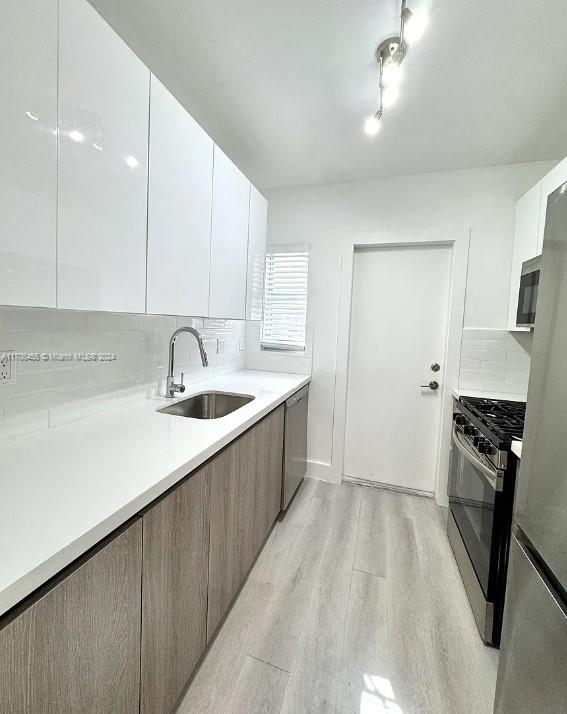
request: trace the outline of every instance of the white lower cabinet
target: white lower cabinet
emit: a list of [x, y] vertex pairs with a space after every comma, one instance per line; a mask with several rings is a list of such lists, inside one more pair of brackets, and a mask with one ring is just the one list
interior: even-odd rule
[[0, 304], [55, 307], [56, 297], [56, 268], [57, 132], [57, 53], [58, 31], [57, 0], [5, 0], [2, 4], [0, 55], [0, 104], [2, 108], [2, 130], [0, 137]]
[[148, 220], [147, 313], [204, 316], [208, 316], [213, 158], [213, 141], [161, 83], [152, 74], [151, 85], [150, 116]]
[[209, 316], [219, 318], [246, 319], [246, 296], [248, 257], [248, 237], [250, 194], [250, 181], [215, 144], [213, 179], [213, 201], [211, 243], [210, 289]]
[[515, 228], [510, 280], [510, 289], [508, 323], [508, 331], [529, 331], [529, 328], [516, 327], [516, 322], [520, 283], [522, 267], [522, 263], [538, 254], [538, 230], [540, 215], [541, 194], [542, 186], [541, 181], [517, 201], [516, 208]]
[[146, 272], [147, 172], [149, 93], [150, 72], [86, 0], [60, 0], [59, 135], [58, 248], [58, 307], [91, 310], [145, 312]]

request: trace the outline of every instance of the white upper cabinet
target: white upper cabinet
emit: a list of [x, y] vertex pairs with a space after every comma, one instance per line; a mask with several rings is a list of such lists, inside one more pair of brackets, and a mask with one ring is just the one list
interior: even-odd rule
[[547, 204], [548, 196], [567, 181], [567, 158], [565, 158], [554, 167], [541, 181], [541, 207], [539, 217], [539, 223], [536, 256], [542, 252], [543, 245]]
[[515, 331], [529, 331], [529, 328], [522, 328], [516, 327], [516, 321], [522, 263], [532, 258], [538, 254], [538, 229], [540, 217], [540, 209], [542, 190], [542, 182], [540, 182], [517, 201], [516, 208], [515, 229], [510, 281], [510, 291], [508, 321], [508, 330]]
[[58, 260], [58, 307], [91, 310], [145, 312], [147, 197], [147, 163], [150, 72], [146, 67], [85, 0], [60, 0], [59, 135]]
[[152, 74], [150, 108], [150, 156], [148, 222], [147, 313], [201, 316], [208, 316], [213, 158], [213, 142], [203, 130], [159, 81]]
[[56, 209], [57, 187], [57, 51], [58, 33], [57, 0], [6, 0], [2, 3], [0, 39], [0, 98], [2, 130], [0, 134], [0, 304], [55, 307], [56, 298]]
[[211, 246], [210, 290], [209, 316], [221, 318], [244, 319], [246, 314], [247, 256], [250, 194], [250, 182], [220, 149], [215, 144], [213, 179], [213, 200]]
[[246, 310], [246, 320], [261, 320], [263, 313], [263, 304], [264, 282], [268, 212], [268, 202], [252, 184], [250, 195], [249, 235], [248, 244], [248, 264]]

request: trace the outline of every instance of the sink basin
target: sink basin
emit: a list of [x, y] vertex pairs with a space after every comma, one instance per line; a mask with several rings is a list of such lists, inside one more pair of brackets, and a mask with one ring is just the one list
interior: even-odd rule
[[190, 418], [203, 419], [216, 419], [228, 415], [253, 400], [254, 396], [219, 392], [204, 392], [180, 401], [158, 410], [159, 413]]

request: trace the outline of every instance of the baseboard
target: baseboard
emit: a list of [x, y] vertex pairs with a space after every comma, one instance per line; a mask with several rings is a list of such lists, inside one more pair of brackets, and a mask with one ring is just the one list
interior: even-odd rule
[[311, 460], [307, 460], [307, 468], [306, 475], [307, 477], [336, 484], [340, 484], [342, 480], [341, 474], [336, 472], [335, 468], [329, 463], [322, 462]]
[[383, 490], [429, 498], [434, 498], [434, 493], [420, 490], [401, 487], [354, 477], [346, 475], [344, 475], [342, 480], [347, 483]]

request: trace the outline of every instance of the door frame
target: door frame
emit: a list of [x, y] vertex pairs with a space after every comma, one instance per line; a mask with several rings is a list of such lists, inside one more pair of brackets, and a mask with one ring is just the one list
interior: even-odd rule
[[346, 418], [353, 278], [354, 256], [356, 248], [390, 248], [418, 246], [448, 246], [452, 248], [452, 264], [450, 280], [449, 310], [444, 360], [445, 370], [442, 399], [441, 422], [436, 461], [435, 498], [440, 505], [447, 505], [447, 484], [452, 418], [452, 391], [458, 384], [461, 343], [464, 315], [470, 236], [470, 230], [449, 237], [424, 231], [419, 238], [413, 234], [387, 233], [365, 233], [349, 236], [343, 240], [341, 254], [340, 288], [337, 341], [332, 458], [334, 480], [342, 482], [344, 475], [344, 459], [346, 428]]

